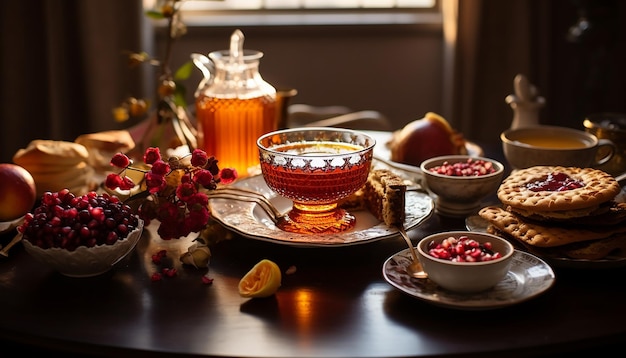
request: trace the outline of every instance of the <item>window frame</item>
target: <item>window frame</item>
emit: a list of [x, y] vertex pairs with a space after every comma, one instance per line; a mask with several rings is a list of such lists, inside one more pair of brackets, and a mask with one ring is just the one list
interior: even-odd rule
[[304, 27], [308, 26], [365, 25], [418, 25], [441, 26], [443, 22], [441, 8], [441, 0], [434, 0], [435, 4], [432, 8], [311, 8], [285, 9], [229, 10], [186, 10], [183, 3], [181, 10], [182, 19], [187, 26], [198, 27], [250, 26], [289, 26]]

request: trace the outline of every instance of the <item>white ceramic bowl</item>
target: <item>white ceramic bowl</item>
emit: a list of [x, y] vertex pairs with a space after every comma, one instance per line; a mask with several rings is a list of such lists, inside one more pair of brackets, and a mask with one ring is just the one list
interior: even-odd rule
[[[428, 274], [428, 278], [444, 289], [455, 292], [468, 293], [484, 291], [493, 287], [504, 279], [509, 269], [514, 251], [513, 245], [505, 239], [487, 233], [460, 231], [449, 231], [430, 235], [421, 240], [417, 246], [418, 255], [424, 269]], [[440, 243], [445, 239], [452, 236], [458, 238], [464, 235], [480, 243], [491, 242], [493, 252], [499, 252], [503, 257], [491, 261], [473, 262], [457, 262], [445, 259], [436, 258], [428, 253], [430, 242]]]
[[[436, 195], [435, 202], [435, 207], [437, 212], [442, 215], [463, 217], [475, 213], [481, 206], [482, 200], [490, 195], [495, 194], [501, 183], [504, 171], [504, 166], [499, 162], [489, 158], [466, 155], [451, 155], [447, 156], [441, 156], [432, 158], [422, 162], [420, 167], [423, 173], [423, 179], [422, 184], [427, 190]], [[470, 159], [476, 161], [482, 161], [491, 163], [496, 172], [490, 174], [475, 176], [454, 176], [441, 174], [433, 172], [430, 169], [446, 163], [452, 164], [462, 162], [466, 162]]]
[[141, 236], [144, 224], [143, 220], [139, 219], [138, 225], [136, 229], [129, 233], [125, 239], [119, 240], [112, 245], [101, 245], [89, 248], [85, 246], [81, 246], [72, 252], [62, 248], [53, 248], [43, 249], [30, 243], [28, 240], [22, 239], [22, 242], [26, 251], [37, 260], [51, 267], [65, 276], [74, 277], [89, 277], [102, 274], [110, 270], [116, 264], [132, 252]]

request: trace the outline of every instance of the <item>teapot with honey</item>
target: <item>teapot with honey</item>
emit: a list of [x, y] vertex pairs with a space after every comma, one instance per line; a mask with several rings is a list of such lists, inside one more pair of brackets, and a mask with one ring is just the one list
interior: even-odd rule
[[203, 72], [203, 77], [195, 93], [196, 116], [198, 132], [198, 147], [219, 159], [220, 167], [231, 167], [237, 170], [239, 177], [244, 177], [253, 173], [259, 164], [259, 156], [256, 141], [261, 135], [278, 129], [277, 117], [280, 111], [278, 107], [276, 89], [263, 79], [259, 71], [259, 65], [263, 52], [243, 49], [244, 36], [240, 30], [235, 30], [231, 37], [229, 50], [222, 50], [209, 53], [208, 57], [201, 54], [192, 54], [193, 63]]

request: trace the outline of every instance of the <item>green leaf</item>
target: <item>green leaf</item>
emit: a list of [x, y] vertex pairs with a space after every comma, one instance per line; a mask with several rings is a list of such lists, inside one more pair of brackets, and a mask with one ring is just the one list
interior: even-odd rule
[[192, 71], [194, 67], [192, 61], [190, 61], [192, 60], [188, 61], [178, 68], [174, 75], [174, 80], [184, 80], [188, 79], [191, 75]]
[[146, 11], [146, 16], [153, 19], [158, 20], [163, 19], [165, 18], [162, 13], [163, 12], [153, 10], [150, 10]]
[[176, 81], [176, 89], [174, 93], [174, 103], [178, 106], [185, 107], [186, 109], [187, 105], [185, 97], [186, 99], [186, 89], [183, 84], [180, 83]]

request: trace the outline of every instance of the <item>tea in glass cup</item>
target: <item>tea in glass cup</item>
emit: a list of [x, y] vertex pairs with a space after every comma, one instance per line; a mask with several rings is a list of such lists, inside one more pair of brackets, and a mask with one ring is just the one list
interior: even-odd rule
[[354, 193], [364, 185], [371, 169], [375, 139], [357, 131], [346, 129], [319, 127], [300, 128], [280, 130], [263, 135], [257, 141], [259, 152], [262, 175], [269, 188], [281, 196], [293, 201], [292, 208], [277, 225], [280, 229], [291, 232], [309, 234], [339, 233], [353, 228], [356, 222], [355, 216], [344, 209], [338, 207], [338, 202]]

